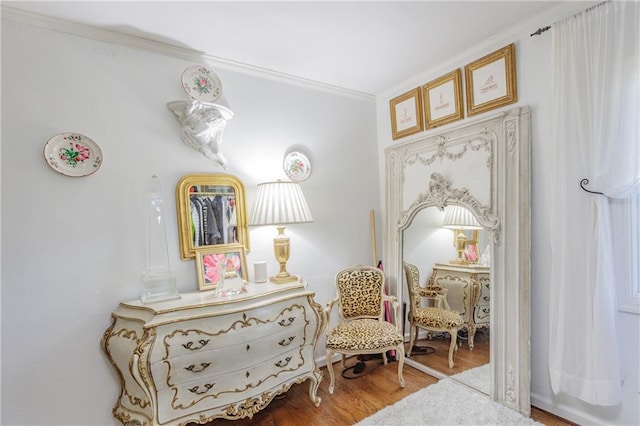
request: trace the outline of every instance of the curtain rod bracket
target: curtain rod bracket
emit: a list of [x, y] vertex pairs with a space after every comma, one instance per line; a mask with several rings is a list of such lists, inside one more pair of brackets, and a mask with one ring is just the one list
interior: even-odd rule
[[550, 26], [547, 26], [540, 28], [536, 31], [530, 35], [531, 37], [542, 34], [544, 32], [545, 32], [551, 28]]

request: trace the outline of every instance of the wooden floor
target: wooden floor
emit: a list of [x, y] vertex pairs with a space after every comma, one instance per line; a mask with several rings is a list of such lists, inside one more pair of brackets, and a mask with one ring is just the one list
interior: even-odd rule
[[[448, 362], [448, 354], [450, 343], [448, 336], [445, 338], [435, 337], [431, 340], [419, 340], [413, 345], [423, 348], [427, 347], [430, 350], [423, 352], [412, 350], [411, 359], [422, 364], [426, 365], [435, 370], [450, 376], [486, 364], [490, 362], [490, 348], [488, 334], [483, 331], [477, 333], [474, 342], [474, 349], [470, 351], [466, 339], [458, 339], [459, 345], [454, 356], [454, 367], [449, 369]], [[409, 343], [405, 343], [405, 350], [408, 352]]]
[[[342, 370], [340, 362], [335, 364], [336, 382], [334, 394], [328, 395], [329, 376], [326, 367], [322, 369], [324, 376], [317, 395], [323, 399], [319, 407], [315, 407], [309, 397], [309, 381], [294, 386], [284, 395], [274, 400], [263, 410], [255, 414], [253, 418], [233, 421], [219, 419], [208, 424], [209, 426], [220, 425], [234, 426], [257, 425], [300, 426], [346, 426], [351, 425], [427, 386], [435, 383], [439, 380], [406, 365], [403, 372], [406, 383], [404, 388], [399, 387], [397, 379], [397, 361], [375, 368], [382, 361], [370, 360], [365, 363], [372, 370], [369, 374], [353, 379], [342, 378]], [[535, 408], [532, 411], [532, 419], [549, 426], [561, 426], [574, 424]], [[347, 359], [347, 367], [356, 363], [357, 359]]]

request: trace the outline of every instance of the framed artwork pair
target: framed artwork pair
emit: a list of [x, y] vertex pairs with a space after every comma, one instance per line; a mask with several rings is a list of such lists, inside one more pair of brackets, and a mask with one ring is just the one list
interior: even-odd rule
[[[393, 140], [456, 121], [464, 118], [462, 82], [462, 71], [457, 69], [390, 100], [392, 135]], [[466, 116], [473, 116], [517, 101], [517, 91], [515, 61], [515, 45], [511, 44], [464, 66], [466, 97]]]

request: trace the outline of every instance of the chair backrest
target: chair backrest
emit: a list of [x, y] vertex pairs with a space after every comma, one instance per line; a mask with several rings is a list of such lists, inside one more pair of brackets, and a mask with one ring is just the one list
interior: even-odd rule
[[337, 273], [335, 279], [337, 294], [340, 301], [340, 305], [339, 312], [342, 319], [347, 320], [361, 318], [372, 318], [383, 320], [384, 318], [383, 298], [385, 283], [385, 277], [384, 272], [375, 267], [359, 265], [347, 268]]
[[420, 278], [418, 269], [415, 265], [405, 262], [403, 264], [407, 285], [410, 301], [410, 309], [416, 308], [420, 306], [420, 297], [418, 296], [419, 288], [419, 282]]

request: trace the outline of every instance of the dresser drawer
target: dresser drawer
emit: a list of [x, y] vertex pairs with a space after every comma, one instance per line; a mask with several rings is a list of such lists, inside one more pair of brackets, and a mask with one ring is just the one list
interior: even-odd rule
[[151, 363], [198, 352], [237, 345], [254, 339], [258, 336], [265, 336], [300, 327], [305, 327], [314, 321], [312, 329], [315, 329], [315, 315], [300, 304], [282, 303], [274, 309], [270, 307], [251, 310], [246, 312], [236, 312], [225, 315], [208, 318], [184, 321], [178, 324], [167, 324], [158, 327], [156, 343], [151, 355]]
[[478, 300], [477, 305], [488, 306], [490, 303], [490, 298], [491, 292], [489, 279], [485, 278], [479, 278], [479, 282], [481, 289], [480, 296]]
[[[313, 364], [313, 345], [308, 345], [301, 348], [296, 348], [261, 361], [256, 364], [243, 369], [216, 376], [212, 376], [168, 387], [157, 392], [159, 409], [158, 416], [161, 423], [175, 419], [176, 415], [183, 416], [217, 407], [223, 412], [228, 405], [239, 402], [243, 402], [248, 398], [273, 389], [293, 378], [307, 373], [311, 373]], [[227, 361], [233, 363], [233, 358]]]
[[490, 321], [490, 306], [488, 305], [480, 305], [475, 307], [474, 314], [474, 322], [477, 324], [488, 324]]
[[305, 332], [306, 328], [301, 324], [293, 328], [289, 328], [273, 334], [262, 333], [261, 327], [255, 330], [260, 338], [224, 348], [215, 348], [207, 350], [200, 350], [193, 353], [166, 359], [152, 363], [151, 367], [152, 375], [157, 381], [155, 385], [158, 390], [188, 382], [239, 370], [245, 369], [268, 358], [299, 348], [312, 341], [313, 337], [306, 337]]

